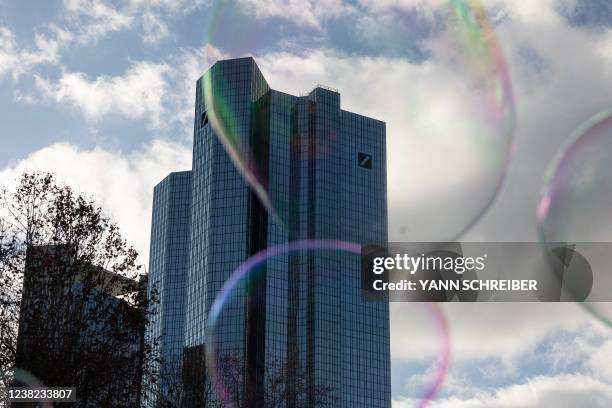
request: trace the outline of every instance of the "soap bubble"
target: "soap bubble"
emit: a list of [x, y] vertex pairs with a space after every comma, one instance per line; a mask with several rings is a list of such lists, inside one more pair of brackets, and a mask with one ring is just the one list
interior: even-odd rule
[[250, 147], [251, 143], [257, 145], [259, 141], [247, 141], [248, 133], [244, 130], [248, 121], [253, 119], [248, 116], [243, 115], [243, 110], [233, 109], [243, 103], [250, 105], [251, 101], [240, 101], [232, 91], [233, 78], [223, 78], [222, 72], [217, 72], [217, 77], [213, 79], [213, 75], [209, 71], [203, 78], [201, 99], [205, 102], [206, 111], [199, 120], [203, 122], [209, 121], [215, 134], [227, 153], [236, 168], [251, 188], [267, 211], [276, 221], [281, 221], [271, 201], [268, 189], [266, 178], [256, 160], [256, 156]]
[[440, 306], [435, 303], [421, 303], [420, 306], [426, 308], [426, 315], [430, 321], [434, 324], [436, 332], [432, 338], [437, 339], [439, 344], [437, 346], [439, 349], [436, 359], [432, 366], [434, 374], [432, 382], [427, 386], [420, 400], [417, 404], [417, 408], [425, 408], [435, 399], [443, 385], [450, 367], [451, 345], [449, 327], [444, 313]]
[[[300, 254], [314, 254], [325, 257], [327, 263], [343, 259], [349, 262], [360, 262], [361, 246], [351, 242], [323, 240], [309, 240], [294, 242], [269, 248], [251, 257], [236, 270], [226, 282], [212, 305], [207, 322], [206, 364], [218, 397], [225, 404], [233, 406], [236, 393], [242, 392], [242, 388], [237, 388], [229, 381], [236, 378], [237, 373], [244, 369], [243, 356], [231, 353], [232, 346], [228, 340], [228, 333], [233, 323], [228, 324], [228, 319], [233, 319], [237, 310], [244, 309], [244, 302], [258, 301], [260, 290], [266, 280], [263, 270], [267, 268], [268, 274], [274, 267], [275, 260], [286, 264], [289, 256]], [[433, 367], [433, 377], [430, 382], [424, 385], [417, 407], [425, 407], [436, 396], [443, 384], [450, 364], [450, 340], [448, 326], [445, 316], [439, 306], [433, 303], [419, 303], [419, 309], [424, 308], [423, 315], [435, 327], [439, 342], [440, 351]], [[321, 279], [329, 278], [334, 281], [340, 279], [337, 273], [332, 276], [317, 276]], [[283, 304], [272, 304], [268, 297], [267, 307], [283, 307]], [[238, 339], [236, 350], [241, 349], [244, 339]], [[277, 296], [283, 297], [282, 290], [276, 287]], [[266, 359], [273, 353], [267, 350]], [[272, 314], [267, 310], [266, 319]], [[382, 308], [386, 303], [380, 303]], [[354, 289], [359, 292], [360, 288]]]
[[609, 169], [612, 158], [612, 109], [598, 114], [581, 126], [574, 134], [553, 163], [546, 177], [545, 185], [538, 208], [541, 238], [547, 242], [612, 242], [612, 231], [610, 227], [612, 219], [612, 176]]
[[[565, 243], [585, 258], [596, 277], [609, 276], [610, 255], [605, 246], [591, 244], [612, 242], [612, 175], [609, 169], [612, 158], [612, 108], [594, 116], [578, 128], [562, 149], [549, 168], [537, 210], [540, 238], [546, 247], [553, 247], [558, 243]], [[612, 309], [609, 304], [603, 303], [591, 302], [583, 304], [597, 317], [610, 324], [612, 316]], [[588, 282], [593, 276], [586, 276], [575, 282], [581, 283]], [[596, 284], [591, 288], [595, 291], [602, 289]], [[577, 301], [585, 300], [580, 297]]]
[[[223, 146], [237, 170], [247, 183], [269, 215], [281, 226], [285, 226], [285, 220], [281, 219], [274, 204], [269, 191], [265, 166], [257, 159], [256, 148], [262, 144], [262, 140], [249, 140], [252, 135], [248, 130], [248, 123], [254, 120], [248, 110], [256, 97], [252, 95], [238, 95], [235, 88], [238, 76], [247, 74], [246, 72], [233, 72], [228, 75], [222, 70], [218, 70], [214, 79], [209, 70], [202, 78], [202, 84], [200, 98], [206, 107], [206, 116], [196, 120], [209, 122], [217, 139]], [[249, 41], [257, 37], [256, 31], [252, 30], [249, 24], [237, 24], [232, 20], [236, 14], [238, 7], [233, 1], [223, 0], [218, 0], [212, 4], [209, 14], [208, 30], [204, 37], [207, 45], [204, 55], [204, 65], [207, 69], [218, 61], [226, 58], [216, 52], [212, 44], [227, 38], [231, 43], [242, 43], [244, 49], [249, 49], [249, 43], [254, 49], [255, 45]], [[262, 93], [262, 89], [250, 90], [259, 97]], [[248, 80], [246, 75], [239, 80]]]
[[[254, 55], [257, 63], [259, 53], [281, 49], [291, 55], [303, 55], [310, 70], [308, 78], [295, 78], [286, 85], [295, 89], [277, 89], [297, 95], [309, 91], [318, 83], [328, 83], [338, 89], [342, 96], [342, 108], [386, 121], [387, 147], [388, 198], [391, 220], [389, 233], [393, 241], [453, 241], [462, 235], [484, 215], [498, 194], [509, 167], [515, 123], [515, 108], [510, 75], [502, 49], [487, 13], [479, 1], [449, 0], [437, 11], [431, 37], [421, 45], [407, 44], [405, 34], [415, 23], [414, 12], [402, 7], [393, 7], [380, 14], [370, 14], [368, 22], [386, 30], [337, 33], [355, 25], [343, 21], [324, 37], [308, 41], [311, 27], [293, 27], [297, 32], [285, 38], [282, 27], [271, 28], [264, 18], [254, 20], [250, 14], [259, 12], [256, 5], [247, 10], [227, 0], [217, 0], [211, 7], [205, 36], [211, 52], [206, 54], [206, 67], [220, 59]], [[235, 124], [239, 122], [224, 98], [212, 98], [209, 93], [203, 97], [212, 108], [211, 121], [217, 135], [239, 171], [267, 210], [278, 220], [277, 207], [266, 183], [264, 164], [256, 160], [253, 148], [238, 137]], [[357, 50], [339, 41], [365, 32], [372, 38], [359, 38], [364, 50]], [[414, 60], [415, 48], [422, 47], [423, 60]], [[214, 47], [232, 50], [227, 54], [219, 54]], [[312, 160], [322, 160], [321, 151]], [[380, 42], [379, 48], [365, 45]], [[267, 77], [271, 84], [279, 78]], [[374, 36], [385, 32], [384, 39]], [[378, 65], [377, 71], [367, 68]], [[303, 43], [303, 50], [295, 45]], [[321, 58], [308, 58], [314, 54]]]
[[[417, 81], [424, 81], [430, 88], [414, 85], [415, 90], [406, 89], [407, 103], [401, 109], [408, 112], [406, 122], [388, 120], [389, 146], [389, 199], [396, 207], [397, 229], [389, 230], [394, 241], [451, 241], [458, 238], [483, 216], [498, 194], [509, 167], [515, 123], [515, 110], [511, 80], [504, 56], [491, 22], [480, 2], [448, 1], [448, 11], [444, 16], [445, 31], [430, 41], [430, 56], [421, 69], [412, 69]], [[393, 125], [401, 126], [407, 133], [394, 136]]]

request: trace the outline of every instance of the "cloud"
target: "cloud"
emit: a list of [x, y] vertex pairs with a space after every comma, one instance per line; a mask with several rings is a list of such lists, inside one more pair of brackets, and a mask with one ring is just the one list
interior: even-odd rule
[[110, 33], [119, 31], [131, 27], [135, 20], [134, 16], [122, 11], [118, 10], [109, 3], [101, 0], [64, 0], [63, 4], [67, 12], [68, 19], [76, 26], [80, 27], [79, 34], [79, 42], [84, 43], [94, 41], [106, 36]]
[[[12, 30], [5, 26], [0, 25], [0, 80], [7, 75], [15, 79], [25, 74], [30, 74], [36, 68], [42, 65], [61, 65], [61, 55], [71, 46], [82, 46], [97, 42], [113, 33], [138, 28], [142, 29], [140, 35], [144, 43], [149, 45], [158, 43], [172, 34], [168, 22], [178, 15], [185, 15], [209, 4], [209, 0], [156, 0], [150, 1], [132, 0], [118, 7], [105, 0], [63, 0], [64, 12], [63, 19], [37, 27], [34, 36], [34, 45], [31, 49], [19, 44]], [[23, 96], [22, 100], [33, 98], [20, 90], [16, 92]]]
[[159, 61], [133, 61], [125, 72], [115, 76], [101, 75], [93, 77], [81, 72], [71, 72], [65, 69], [57, 79], [35, 75], [34, 86], [37, 92], [15, 92], [15, 97], [22, 102], [27, 103], [54, 102], [81, 114], [85, 120], [95, 124], [109, 117], [118, 117], [131, 120], [145, 120], [147, 128], [166, 133], [173, 131], [172, 136], [191, 141], [192, 134], [193, 112], [195, 104], [195, 85], [197, 80], [204, 72], [211, 60], [224, 59], [226, 55], [214, 47], [209, 46], [200, 49], [182, 48], [175, 53]]
[[588, 357], [587, 361], [589, 366], [595, 373], [609, 382], [612, 383], [612, 340], [608, 340], [602, 345], [596, 349], [592, 351]]
[[[574, 305], [534, 304], [528, 306], [503, 304], [488, 304], [486, 309], [493, 308], [500, 314], [495, 320], [483, 311], [482, 305], [473, 304], [467, 309], [458, 305], [445, 305], [450, 329], [450, 342], [452, 346], [450, 369], [447, 373], [439, 400], [446, 401], [452, 397], [457, 400], [469, 400], [495, 391], [540, 375], [579, 375], [612, 385], [608, 365], [611, 339], [609, 328], [580, 314], [580, 307]], [[402, 310], [400, 319], [395, 313], [392, 317], [392, 354], [394, 394], [412, 398], [418, 395], [433, 380], [440, 353], [441, 337], [439, 332], [433, 329], [419, 304]], [[566, 316], [570, 311], [569, 323], [550, 316]], [[521, 316], [517, 320], [510, 316]]]
[[117, 222], [125, 237], [140, 253], [142, 262], [148, 265], [149, 243], [153, 187], [170, 172], [191, 169], [191, 148], [185, 145], [161, 140], [154, 140], [139, 150], [128, 153], [100, 148], [84, 149], [65, 143], [54, 144], [34, 152], [27, 157], [0, 171], [0, 185], [12, 186], [22, 173], [35, 171], [55, 173], [60, 182], [69, 185], [78, 191], [91, 197]]
[[[578, 0], [540, 0], [536, 2], [524, 2], [513, 0], [490, 0], [479, 2], [489, 11], [493, 11], [498, 15], [500, 8], [504, 9], [518, 18], [532, 22], [536, 20], [544, 21], [556, 18], [555, 14], [559, 10], [572, 11], [576, 6]], [[449, 10], [449, 4], [448, 0], [358, 0], [358, 2], [367, 13], [390, 13], [398, 11], [405, 11], [416, 12], [422, 17], [430, 18], [440, 13], [447, 13]]]
[[144, 42], [148, 44], [155, 44], [170, 35], [170, 31], [166, 22], [158, 15], [150, 11], [143, 14], [142, 19], [143, 32], [142, 37]]
[[[612, 403], [612, 385], [588, 376], [568, 374], [556, 376], [539, 376], [522, 383], [501, 388], [492, 393], [481, 393], [473, 397], [464, 399], [455, 397], [445, 398], [432, 402], [429, 406], [433, 408], [539, 408], [543, 407], [570, 408], [581, 406], [592, 408], [602, 408], [609, 407]], [[394, 408], [415, 407], [415, 401], [407, 399], [396, 399], [393, 403]]]
[[88, 120], [96, 122], [111, 114], [117, 114], [131, 119], [144, 118], [151, 122], [153, 126], [159, 126], [164, 109], [163, 102], [167, 87], [165, 76], [170, 70], [169, 65], [146, 62], [136, 62], [121, 76], [98, 76], [94, 80], [82, 73], [63, 72], [58, 81], [54, 82], [37, 75], [34, 83], [43, 96], [77, 110]]
[[13, 71], [18, 65], [18, 58], [16, 50], [16, 46], [13, 33], [9, 29], [5, 27], [0, 27], [0, 78], [5, 74]]
[[353, 7], [347, 2], [340, 0], [239, 0], [240, 4], [245, 10], [250, 15], [260, 19], [278, 18], [287, 20], [294, 24], [304, 27], [318, 30], [322, 30], [326, 22], [339, 16], [344, 15], [353, 11]]
[[434, 13], [444, 9], [448, 4], [448, 0], [358, 0], [358, 2], [368, 13], [387, 13], [399, 10], [405, 11], [418, 12], [425, 16], [432, 17]]
[[134, 10], [139, 10], [145, 8], [149, 8], [172, 13], [181, 13], [186, 14], [205, 6], [212, 4], [214, 0], [129, 0], [129, 7]]
[[107, 0], [64, 0], [63, 4], [66, 11], [69, 24], [79, 37], [79, 41], [83, 44], [97, 41], [113, 33], [141, 27], [143, 31], [141, 37], [146, 44], [154, 44], [169, 36], [170, 32], [167, 21], [175, 16], [188, 14], [201, 7], [208, 4], [209, 0], [154, 0], [150, 1], [132, 0], [121, 3], [121, 7], [117, 7]]
[[45, 64], [55, 65], [59, 63], [60, 50], [67, 45], [72, 39], [72, 35], [68, 32], [55, 25], [50, 25], [47, 30], [50, 34], [35, 33], [34, 42], [35, 47], [32, 49], [27, 49], [19, 46], [12, 31], [8, 27], [0, 26], [0, 80], [6, 75], [10, 75], [13, 79], [17, 79], [22, 75], [31, 72], [32, 69], [40, 65]]
[[[450, 303], [442, 306], [450, 328], [453, 361], [459, 363], [475, 359], [500, 358], [509, 363], [514, 359], [534, 351], [538, 344], [548, 336], [564, 331], [574, 332], [581, 330], [583, 334], [589, 326], [588, 316], [582, 308], [570, 303], [557, 304], [553, 303], [518, 303], [514, 304], [498, 303]], [[395, 360], [413, 361], [430, 359], [439, 354], [440, 343], [432, 340], [441, 338], [438, 332], [433, 329], [428, 321], [428, 317], [420, 305], [408, 303], [391, 303], [392, 322], [391, 341], [392, 354]]]

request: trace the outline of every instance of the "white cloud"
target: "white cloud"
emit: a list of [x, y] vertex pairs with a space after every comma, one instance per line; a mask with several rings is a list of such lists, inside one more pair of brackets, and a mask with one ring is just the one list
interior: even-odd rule
[[15, 97], [20, 101], [27, 103], [34, 103], [46, 100], [60, 104], [81, 114], [87, 121], [95, 123], [109, 116], [116, 116], [128, 119], [146, 119], [148, 128], [165, 132], [171, 129], [168, 124], [178, 124], [181, 130], [178, 136], [186, 140], [192, 137], [193, 112], [195, 101], [195, 83], [210, 62], [225, 57], [224, 53], [210, 46], [201, 49], [184, 48], [160, 61], [134, 61], [126, 71], [118, 75], [112, 76], [103, 75], [92, 77], [80, 72], [71, 72], [64, 70], [57, 80], [36, 75], [34, 83], [37, 93], [15, 92]]
[[[453, 361], [458, 364], [472, 359], [500, 358], [511, 365], [513, 360], [531, 353], [539, 343], [548, 336], [564, 331], [585, 333], [596, 330], [590, 327], [588, 314], [579, 306], [569, 303], [518, 303], [514, 304], [500, 303], [452, 303], [441, 306], [449, 324]], [[419, 304], [403, 303], [391, 303], [392, 326], [391, 344], [393, 359], [409, 361], [431, 359], [440, 353], [440, 335], [431, 325], [430, 319]]]
[[6, 75], [9, 75], [16, 79], [23, 74], [28, 73], [34, 68], [43, 64], [49, 64], [54, 65], [59, 63], [60, 50], [67, 45], [72, 39], [72, 35], [68, 32], [55, 25], [50, 25], [48, 29], [52, 35], [35, 33], [34, 49], [27, 49], [19, 46], [12, 31], [8, 27], [0, 26], [0, 80]]
[[[118, 7], [105, 0], [64, 0], [63, 4], [65, 12], [64, 19], [55, 23], [50, 23], [38, 28], [34, 35], [34, 47], [28, 48], [19, 44], [12, 30], [0, 24], [0, 79], [7, 75], [15, 79], [32, 72], [34, 68], [44, 64], [61, 65], [61, 56], [68, 46], [87, 45], [102, 39], [113, 33], [139, 27], [141, 31], [140, 36], [145, 44], [155, 44], [172, 34], [168, 22], [178, 15], [188, 14], [201, 7], [209, 4], [209, 0], [156, 0], [150, 1], [132, 0]], [[26, 95], [21, 91], [17, 91], [25, 99], [33, 99], [31, 95]]]
[[12, 186], [22, 173], [28, 171], [51, 172], [55, 174], [60, 182], [71, 186], [76, 190], [92, 197], [117, 222], [125, 237], [139, 252], [144, 263], [148, 261], [152, 201], [153, 187], [170, 172], [191, 169], [191, 148], [184, 145], [161, 140], [155, 140], [141, 149], [128, 153], [100, 148], [84, 149], [65, 143], [54, 144], [34, 152], [27, 157], [0, 171], [0, 185]]
[[3, 75], [12, 71], [18, 66], [18, 58], [16, 50], [16, 46], [14, 36], [12, 32], [8, 28], [0, 26], [0, 79]]
[[595, 350], [592, 350], [592, 352], [588, 357], [587, 362], [589, 366], [595, 373], [609, 382], [612, 383], [612, 340], [609, 340]]
[[210, 5], [214, 0], [129, 0], [130, 9], [138, 10], [136, 9], [150, 8], [173, 13], [183, 13], [185, 14], [193, 11], [203, 6]]
[[121, 7], [117, 7], [107, 0], [64, 0], [63, 4], [67, 13], [68, 22], [72, 28], [78, 35], [81, 43], [84, 44], [101, 39], [115, 32], [141, 27], [143, 31], [141, 35], [145, 43], [150, 44], [156, 43], [170, 35], [167, 20], [176, 15], [188, 14], [202, 6], [208, 4], [209, 0], [153, 0], [149, 1], [139, 0], [132, 0], [121, 3]]
[[260, 19], [275, 18], [285, 19], [294, 24], [319, 30], [323, 29], [325, 22], [344, 14], [353, 12], [353, 8], [350, 3], [339, 0], [240, 0], [241, 5], [249, 13]]
[[142, 37], [144, 42], [148, 44], [153, 44], [157, 43], [163, 39], [170, 35], [170, 31], [165, 21], [158, 15], [148, 10], [142, 17], [143, 32]]
[[359, 0], [358, 3], [366, 9], [370, 13], [388, 13], [397, 10], [417, 11], [426, 16], [431, 17], [437, 12], [449, 6], [447, 0]]
[[[573, 408], [581, 406], [592, 408], [608, 408], [612, 403], [612, 385], [588, 376], [576, 374], [576, 375], [545, 376], [535, 377], [523, 383], [501, 388], [492, 393], [480, 393], [473, 397], [464, 399], [455, 397], [445, 398], [432, 402], [429, 406], [433, 408], [540, 408], [544, 407], [567, 408]], [[393, 403], [393, 408], [415, 407], [415, 401], [406, 399], [396, 399]]]
[[170, 71], [170, 67], [164, 63], [136, 62], [122, 75], [116, 76], [100, 76], [92, 79], [82, 73], [64, 72], [56, 82], [35, 75], [35, 84], [43, 96], [77, 110], [88, 120], [95, 122], [111, 114], [117, 114], [131, 119], [144, 118], [150, 121], [151, 125], [156, 126], [160, 124], [164, 110], [163, 102], [168, 89], [165, 75]]
[[[575, 6], [577, 0], [543, 0], [527, 2], [514, 0], [486, 0], [488, 1], [473, 2], [472, 7], [480, 3], [489, 11], [494, 10], [498, 11], [501, 7], [517, 18], [523, 20], [527, 20], [531, 22], [540, 21], [548, 21], [557, 19], [557, 15], [554, 11], [558, 9], [572, 10]], [[450, 9], [448, 0], [358, 0], [358, 2], [368, 13], [391, 13], [399, 10], [419, 13], [421, 17], [432, 17], [440, 13], [447, 13]]]
[[64, 6], [72, 23], [80, 28], [79, 32], [79, 40], [83, 43], [97, 40], [113, 32], [116, 32], [131, 27], [134, 21], [134, 16], [117, 9], [107, 2], [102, 0], [64, 0]]
[[36, 65], [44, 63], [51, 64], [55, 64], [59, 63], [59, 57], [61, 49], [69, 43], [72, 39], [72, 35], [68, 32], [55, 25], [51, 25], [50, 29], [53, 35], [51, 38], [45, 35], [39, 33], [35, 34], [35, 41], [36, 49], [33, 51], [23, 51], [21, 55], [22, 63], [29, 65]]

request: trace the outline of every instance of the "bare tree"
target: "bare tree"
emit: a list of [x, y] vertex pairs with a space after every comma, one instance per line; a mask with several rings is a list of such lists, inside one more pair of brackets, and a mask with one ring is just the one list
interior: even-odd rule
[[159, 392], [157, 397], [155, 406], [158, 408], [173, 408], [178, 407], [201, 408], [221, 408], [221, 404], [217, 402], [214, 396], [213, 386], [208, 377], [204, 375], [199, 375], [193, 372], [185, 372], [190, 370], [183, 369], [182, 374], [175, 370], [168, 370], [159, 373], [159, 380], [162, 385], [161, 389], [164, 392]]
[[14, 192], [0, 190], [0, 370], [10, 377], [16, 368], [26, 369], [46, 386], [73, 386], [77, 388], [78, 406], [117, 406], [138, 400], [141, 386], [140, 378], [147, 365], [142, 363], [151, 359], [151, 348], [141, 339], [151, 309], [143, 285], [137, 281], [141, 269], [137, 261], [137, 253], [122, 237], [118, 228], [93, 201], [75, 192], [69, 187], [59, 185], [50, 174], [24, 174]]
[[[231, 352], [216, 359], [216, 378], [212, 378], [211, 373], [207, 372], [203, 346], [193, 346], [185, 353], [182, 368], [182, 375], [177, 376], [177, 370], [168, 369], [159, 372], [157, 381], [161, 382], [163, 391], [157, 395], [155, 407], [166, 408], [188, 407], [193, 408], [243, 408], [249, 406], [249, 400], [263, 400], [263, 408], [301, 408], [312, 407], [323, 408], [336, 406], [335, 388], [321, 385], [310, 386], [305, 370], [289, 370], [286, 362], [276, 359], [269, 359], [265, 365], [265, 373], [262, 374], [263, 394], [260, 398], [245, 395], [245, 382], [247, 377], [243, 360]], [[288, 378], [288, 373], [293, 373], [293, 378]], [[225, 394], [225, 399], [221, 398], [221, 394]]]
[[[8, 276], [0, 275], [0, 388], [6, 387], [10, 385], [12, 381], [12, 371], [8, 369], [12, 365], [15, 360], [16, 354], [17, 324], [14, 317], [18, 313], [20, 286], [11, 282]], [[5, 270], [10, 267], [13, 260], [12, 255], [15, 251], [16, 246], [15, 237], [12, 237], [6, 224], [1, 218], [0, 220], [0, 270]], [[8, 405], [6, 401], [0, 401], [0, 405]]]

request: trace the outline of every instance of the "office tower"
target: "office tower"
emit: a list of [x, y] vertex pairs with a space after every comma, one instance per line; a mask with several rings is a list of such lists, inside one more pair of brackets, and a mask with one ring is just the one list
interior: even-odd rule
[[[340, 109], [340, 93], [330, 88], [319, 86], [303, 97], [271, 90], [252, 57], [217, 62], [197, 81], [191, 195], [189, 201], [169, 196], [161, 199], [163, 187], [158, 186], [155, 191], [150, 284], [169, 274], [185, 284], [177, 293], [184, 293], [183, 347], [187, 355], [201, 355], [208, 341], [206, 331], [207, 314], [224, 283], [236, 268], [252, 255], [266, 248], [295, 241], [333, 239], [366, 244], [387, 242], [385, 123]], [[317, 406], [319, 402], [341, 407], [390, 407], [389, 319], [387, 302], [365, 302], [361, 296], [360, 261], [358, 256], [337, 251], [308, 251], [279, 256], [267, 259], [261, 285], [247, 294], [245, 285], [239, 288], [240, 293], [225, 305], [224, 314], [217, 327], [216, 353], [221, 356], [230, 356], [243, 363], [243, 394], [248, 396], [248, 405], [261, 406], [265, 401], [267, 374], [280, 362], [286, 369], [286, 406]], [[175, 251], [186, 256], [173, 265], [182, 265], [180, 271], [157, 261], [176, 241], [157, 232], [172, 227], [157, 216], [169, 201], [176, 206], [190, 203], [190, 211], [176, 218], [189, 220], [189, 239], [181, 238], [190, 248]], [[271, 214], [238, 171], [222, 142], [239, 145], [247, 154], [243, 159], [256, 165], [259, 179], [266, 187], [275, 215]], [[160, 310], [165, 310], [165, 303], [180, 304], [175, 292], [162, 292]], [[168, 331], [163, 319], [158, 321], [157, 333]], [[213, 130], [213, 117], [224, 126]], [[314, 396], [316, 389], [328, 390], [322, 395]], [[212, 99], [215, 109], [206, 105]], [[193, 374], [193, 360], [188, 370]], [[176, 195], [189, 195], [182, 190]], [[206, 91], [212, 98], [203, 98]]]
[[151, 240], [148, 297], [154, 302], [151, 320], [146, 332], [147, 339], [153, 343], [154, 356], [160, 360], [152, 363], [152, 369], [160, 371], [158, 381], [154, 384], [146, 384], [144, 399], [148, 406], [159, 400], [159, 394], [169, 405], [182, 398], [182, 364], [185, 305], [186, 273], [189, 245], [192, 182], [191, 171], [171, 173], [154, 188], [154, 196]]

